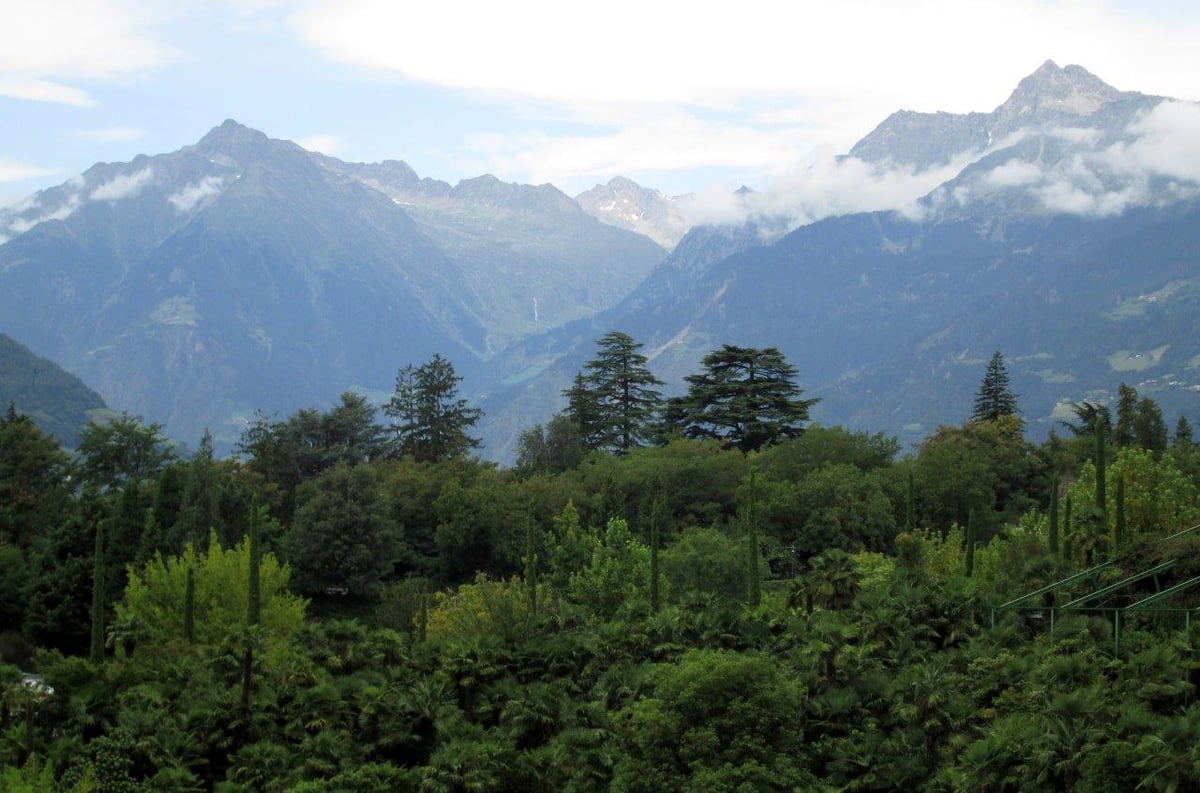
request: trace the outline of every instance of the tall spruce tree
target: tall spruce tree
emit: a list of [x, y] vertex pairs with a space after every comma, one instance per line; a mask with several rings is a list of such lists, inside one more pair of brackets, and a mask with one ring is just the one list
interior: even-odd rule
[[627, 334], [613, 330], [597, 340], [597, 355], [587, 362], [570, 389], [563, 392], [568, 399], [568, 414], [580, 428], [588, 448], [623, 452], [646, 444], [662, 400], [661, 393], [655, 388], [664, 384], [648, 369], [648, 359], [640, 351], [643, 346]]
[[392, 428], [396, 437], [396, 450], [399, 456], [410, 455], [420, 462], [433, 462], [464, 457], [480, 445], [480, 441], [469, 434], [483, 412], [469, 406], [469, 401], [458, 396], [458, 385], [461, 380], [450, 361], [437, 354], [419, 368], [409, 364], [398, 372], [393, 395], [383, 411], [393, 419]]
[[972, 414], [972, 421], [993, 421], [1003, 416], [1012, 416], [1017, 414], [1017, 396], [1011, 391], [1009, 378], [1002, 354], [996, 350], [991, 359], [977, 393]]
[[711, 352], [702, 361], [704, 372], [686, 377], [690, 389], [685, 396], [669, 400], [667, 414], [676, 426], [671, 428], [690, 438], [715, 438], [746, 453], [801, 434], [811, 406], [819, 400], [799, 398], [803, 392], [795, 383], [796, 371], [777, 348], [752, 348], [724, 345], [721, 349]]

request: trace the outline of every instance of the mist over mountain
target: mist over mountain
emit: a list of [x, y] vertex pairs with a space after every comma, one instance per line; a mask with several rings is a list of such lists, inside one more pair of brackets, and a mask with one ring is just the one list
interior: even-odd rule
[[396, 369], [441, 353], [466, 373], [514, 339], [614, 304], [665, 252], [644, 237], [599, 223], [553, 187], [507, 186], [488, 176], [447, 190], [427, 180], [426, 204], [402, 203], [370, 182], [401, 186], [410, 175], [400, 163], [353, 169], [227, 120], [191, 147], [122, 164], [103, 164], [0, 215], [0, 227], [16, 235], [0, 247], [0, 329], [92, 383], [111, 404], [165, 424], [169, 433], [194, 441], [207, 425], [227, 448], [256, 410], [285, 413], [305, 405], [326, 404], [350, 387], [380, 396], [390, 392]]
[[843, 155], [821, 151], [757, 190], [716, 189], [673, 198], [620, 177], [572, 199], [551, 185], [512, 185], [486, 175], [452, 184], [419, 175], [404, 162], [347, 163], [227, 121], [191, 147], [126, 163], [103, 164], [0, 212], [0, 330], [92, 384], [112, 407], [141, 414], [187, 442], [208, 426], [227, 449], [256, 409], [284, 415], [302, 406], [328, 405], [347, 387], [386, 399], [397, 369], [441, 353], [464, 375], [462, 391], [485, 409], [486, 455], [505, 460], [519, 432], [563, 408], [561, 391], [592, 353], [594, 339], [615, 328], [644, 343], [654, 371], [676, 391], [704, 354], [724, 343], [779, 347], [797, 367], [818, 421], [899, 434], [906, 442], [965, 417], [984, 364], [997, 348], [1006, 355], [1030, 430], [1046, 432], [1074, 400], [1105, 399], [1120, 381], [1134, 382], [1171, 412], [1197, 414], [1200, 391], [1200, 274], [1195, 266], [1200, 220], [1200, 105], [1115, 89], [1082, 68], [1046, 62], [993, 111], [964, 114], [896, 112]]
[[[705, 353], [724, 343], [780, 347], [799, 368], [802, 386], [823, 401], [812, 410], [815, 420], [895, 433], [915, 442], [940, 424], [963, 421], [987, 359], [997, 349], [1005, 351], [1031, 432], [1046, 433], [1078, 399], [1105, 399], [1121, 380], [1137, 384], [1175, 412], [1200, 413], [1200, 270], [1196, 264], [1200, 147], [1186, 142], [1200, 116], [1197, 105], [1113, 89], [1077, 65], [1061, 68], [1047, 61], [994, 112], [961, 115], [894, 113], [847, 155], [789, 175], [758, 193], [722, 194], [730, 224], [693, 229], [664, 263], [619, 306], [592, 319], [589, 325], [530, 340], [496, 360], [495, 366], [535, 367], [552, 375], [553, 387], [534, 379], [508, 394], [512, 404], [494, 405], [497, 447], [503, 448], [518, 418], [564, 404], [549, 389], [561, 390], [588, 357], [598, 332], [618, 328], [644, 343], [655, 373], [677, 390]], [[790, 217], [791, 233], [752, 222]], [[854, 211], [875, 201], [884, 206], [875, 212]], [[863, 194], [842, 202], [856, 184]]]

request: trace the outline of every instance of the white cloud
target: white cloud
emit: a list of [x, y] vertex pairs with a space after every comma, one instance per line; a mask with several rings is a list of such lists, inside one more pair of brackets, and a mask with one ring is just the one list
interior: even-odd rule
[[337, 154], [342, 148], [342, 144], [337, 137], [327, 134], [315, 134], [315, 135], [298, 138], [293, 139], [296, 144], [307, 150], [333, 156]]
[[[802, 107], [814, 136], [806, 145], [825, 139], [842, 150], [896, 107], [963, 112], [997, 106], [1013, 88], [1013, 76], [1028, 73], [1048, 57], [1089, 66], [1114, 84], [1187, 97], [1197, 89], [1189, 76], [1200, 70], [1197, 20], [1165, 24], [1139, 10], [1124, 11], [1112, 4], [1074, 0], [985, 0], [948, 4], [913, 0], [885, 3], [874, 0], [844, 0], [840, 2], [745, 0], [733, 14], [726, 6], [703, 2], [619, 0], [589, 5], [538, 0], [404, 4], [381, 0], [314, 0], [290, 19], [301, 39], [328, 57], [379, 74], [499, 97], [531, 98], [593, 110], [624, 103], [734, 109], [755, 98], [772, 98], [771, 118], [786, 120]], [[1152, 52], [1142, 42], [1154, 40]]]
[[115, 201], [133, 196], [153, 180], [153, 168], [147, 167], [143, 169], [128, 175], [119, 175], [93, 189], [89, 196], [89, 200], [104, 201]]
[[103, 81], [122, 78], [162, 64], [171, 56], [170, 50], [155, 39], [152, 30], [167, 5], [129, 0], [4, 0], [0, 5], [0, 17], [5, 21], [0, 27], [0, 94], [17, 98], [85, 106], [95, 103], [84, 90], [69, 84], [75, 81]]
[[115, 126], [101, 129], [79, 130], [69, 133], [68, 137], [77, 140], [96, 142], [123, 142], [141, 139], [146, 134], [144, 130], [125, 126]]
[[680, 199], [679, 209], [690, 223], [739, 223], [749, 218], [784, 219], [789, 227], [810, 223], [825, 217], [869, 211], [895, 210], [913, 218], [920, 215], [919, 199], [959, 172], [970, 160], [969, 154], [947, 165], [923, 171], [874, 165], [852, 157], [837, 158], [831, 148], [827, 147], [811, 153], [806, 161], [774, 179], [760, 192], [737, 194], [723, 188], [711, 188]]
[[1043, 180], [1043, 170], [1037, 165], [1014, 158], [990, 171], [985, 175], [984, 179], [988, 184], [998, 187], [1012, 187], [1025, 186], [1038, 183]]
[[54, 210], [32, 219], [19, 218], [11, 223], [8, 230], [18, 235], [41, 223], [53, 220], [63, 220], [71, 216], [82, 204], [82, 200], [80, 194], [72, 194], [64, 203]]
[[189, 211], [206, 198], [220, 193], [224, 183], [224, 178], [219, 176], [208, 176], [195, 183], [187, 185], [168, 197], [168, 201], [180, 212], [185, 212]]
[[0, 156], [0, 183], [16, 181], [53, 175], [60, 172], [60, 169], [44, 168], [17, 161]]

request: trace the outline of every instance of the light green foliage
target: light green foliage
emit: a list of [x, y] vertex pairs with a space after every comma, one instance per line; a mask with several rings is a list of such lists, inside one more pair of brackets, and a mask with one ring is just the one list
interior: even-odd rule
[[[250, 553], [248, 539], [231, 549], [222, 548], [213, 534], [207, 551], [199, 552], [189, 544], [182, 555], [164, 558], [160, 555], [141, 569], [131, 569], [124, 601], [117, 605], [117, 622], [136, 631], [139, 649], [164, 645], [183, 637], [184, 597], [189, 566], [194, 569], [194, 618], [196, 642], [203, 645], [217, 644], [224, 640], [232, 630], [243, 623], [248, 612], [249, 594], [248, 588]], [[261, 622], [268, 645], [285, 643], [304, 622], [306, 601], [288, 592], [289, 569], [268, 552], [262, 555], [260, 574], [262, 593]]]
[[583, 528], [580, 521], [580, 515], [573, 502], [568, 501], [560, 514], [554, 517], [547, 550], [548, 560], [546, 582], [556, 592], [566, 592], [571, 576], [580, 571], [589, 563], [598, 542], [596, 536]]
[[0, 793], [89, 793], [98, 789], [93, 774], [89, 772], [76, 782], [68, 787], [59, 786], [56, 782], [53, 763], [39, 761], [37, 757], [29, 759], [22, 767], [0, 768]]
[[540, 603], [531, 603], [528, 590], [520, 579], [515, 577], [508, 580], [493, 580], [481, 572], [472, 583], [462, 585], [450, 592], [440, 592], [435, 595], [433, 608], [429, 611], [426, 632], [427, 639], [434, 642], [468, 647], [498, 641], [507, 645], [528, 636], [536, 623], [538, 605], [549, 606], [544, 592], [539, 594]]
[[[1119, 450], [1106, 471], [1107, 483], [1115, 493], [1117, 478], [1124, 479], [1124, 511], [1126, 540], [1149, 534], [1168, 534], [1200, 523], [1200, 489], [1177, 469], [1170, 454], [1155, 461], [1153, 452], [1137, 447], [1125, 447]], [[1096, 468], [1086, 463], [1080, 470], [1078, 479], [1068, 492], [1077, 514], [1095, 507]], [[1116, 510], [1109, 510], [1108, 523], [1102, 530], [1109, 535], [1115, 528]], [[1079, 531], [1082, 523], [1076, 518], [1074, 530]]]
[[624, 610], [648, 608], [649, 596], [650, 551], [648, 546], [633, 536], [626, 521], [620, 517], [609, 520], [594, 549], [587, 567], [570, 576], [568, 588], [569, 597], [599, 616], [609, 618]]

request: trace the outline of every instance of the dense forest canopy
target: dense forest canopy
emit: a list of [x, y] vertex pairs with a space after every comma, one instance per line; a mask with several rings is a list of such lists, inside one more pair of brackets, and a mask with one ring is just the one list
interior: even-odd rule
[[[1180, 790], [1200, 787], [1200, 638], [1186, 620], [1200, 600], [1200, 533], [1168, 537], [1200, 523], [1200, 452], [1185, 419], [1169, 434], [1153, 400], [1122, 384], [1117, 406], [1075, 405], [1076, 418], [1039, 445], [1028, 441], [998, 352], [962, 425], [940, 427], [906, 455], [891, 436], [809, 424], [795, 369], [774, 350], [726, 346], [707, 357], [687, 396], [664, 402], [632, 338], [610, 333], [568, 394], [565, 412], [523, 434], [518, 464], [509, 470], [471, 456], [475, 410], [457, 396], [455, 371], [443, 358], [401, 370], [384, 420], [363, 396], [347, 392], [334, 407], [252, 422], [235, 459], [215, 459], [207, 434], [190, 457], [180, 458], [158, 428], [127, 415], [86, 428], [74, 457], [14, 408], [0, 423], [0, 790], [696, 790]], [[1013, 601], [1089, 569], [1050, 593]]]

